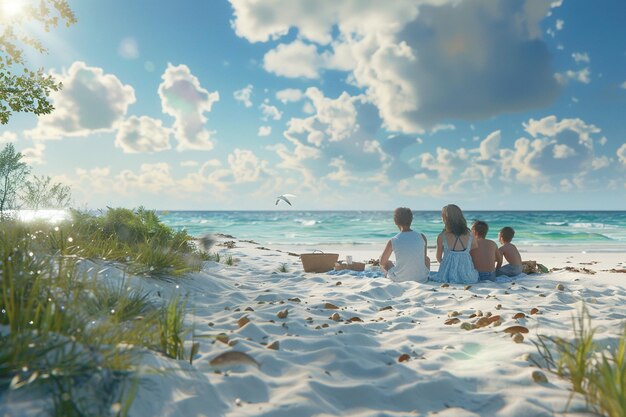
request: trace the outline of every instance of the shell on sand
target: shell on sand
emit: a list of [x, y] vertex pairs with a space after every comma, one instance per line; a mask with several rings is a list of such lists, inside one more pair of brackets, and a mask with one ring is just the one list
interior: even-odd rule
[[539, 309], [535, 308], [532, 308], [530, 312], [531, 315], [537, 314], [539, 313]]
[[339, 307], [331, 303], [325, 303], [324, 308], [325, 309], [339, 309]]
[[403, 354], [398, 357], [398, 362], [405, 362], [409, 360], [410, 358], [411, 357], [407, 354]]
[[356, 316], [351, 318], [348, 320], [351, 322], [362, 322], [364, 321], [360, 318]]
[[337, 313], [333, 313], [335, 314], [332, 314], [329, 318], [332, 320], [336, 321], [340, 321], [341, 319], [340, 315]]
[[217, 356], [210, 360], [209, 364], [214, 367], [220, 367], [220, 368], [232, 366], [243, 365], [249, 365], [253, 366], [260, 367], [259, 363], [247, 354], [242, 352], [236, 351], [229, 351], [221, 354]]
[[378, 310], [381, 311], [392, 310], [393, 308], [393, 307], [389, 305], [387, 306], [382, 307]]
[[506, 333], [514, 334], [515, 333], [523, 333], [525, 334], [529, 332], [529, 331], [526, 327], [522, 326], [510, 326], [503, 330]]
[[456, 318], [451, 318], [445, 321], [444, 324], [447, 325], [452, 325], [460, 322], [460, 319], [455, 317]]
[[240, 328], [243, 327], [250, 322], [250, 319], [246, 316], [242, 317], [237, 321], [237, 323]]
[[513, 317], [513, 319], [523, 319], [527, 316], [524, 313], [520, 312], [518, 313], [516, 313]]
[[280, 319], [284, 319], [287, 318], [288, 314], [288, 309], [283, 309], [285, 310], [282, 310], [277, 313], [277, 317]]
[[267, 348], [270, 349], [275, 350], [279, 350], [279, 341], [275, 341], [268, 345], [267, 344]]

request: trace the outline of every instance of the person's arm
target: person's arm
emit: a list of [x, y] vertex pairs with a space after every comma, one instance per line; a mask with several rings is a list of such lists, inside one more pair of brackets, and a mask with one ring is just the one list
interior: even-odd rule
[[498, 269], [502, 266], [503, 258], [502, 254], [498, 248], [497, 245], [494, 244], [495, 250], [496, 268], [497, 269]]
[[390, 257], [393, 250], [391, 240], [389, 240], [384, 250], [379, 259], [380, 265], [383, 270], [383, 271], [387, 272], [387, 271], [386, 267]]
[[427, 254], [427, 240], [426, 236], [422, 233], [421, 235], [424, 241], [424, 254], [425, 264], [428, 270], [429, 269], [430, 271], [430, 259]]
[[443, 254], [443, 240], [441, 239], [445, 238], [442, 233], [440, 234], [439, 234], [437, 239], [436, 258], [439, 263], [441, 263]]
[[472, 237], [470, 248], [470, 253], [473, 250], [478, 248], [478, 243], [477, 239], [476, 239]]

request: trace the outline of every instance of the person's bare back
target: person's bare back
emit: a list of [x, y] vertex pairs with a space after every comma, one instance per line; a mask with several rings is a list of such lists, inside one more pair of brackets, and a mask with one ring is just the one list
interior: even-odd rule
[[521, 256], [516, 246], [509, 242], [505, 242], [498, 250], [503, 256], [508, 263], [512, 265], [521, 265], [522, 261]]
[[501, 261], [502, 256], [499, 252], [496, 244], [494, 241], [477, 237], [476, 241], [478, 245], [475, 249], [471, 250], [471, 255], [475, 268], [480, 272], [494, 272], [496, 269], [496, 262]]

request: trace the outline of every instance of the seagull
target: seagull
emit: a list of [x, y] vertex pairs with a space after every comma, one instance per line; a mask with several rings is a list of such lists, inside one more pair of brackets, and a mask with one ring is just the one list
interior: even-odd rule
[[296, 197], [295, 195], [289, 194], [284, 194], [277, 197], [276, 196], [276, 200], [275, 205], [278, 205], [279, 201], [282, 200], [284, 201], [291, 206], [292, 206], [291, 202], [289, 201], [287, 197]]

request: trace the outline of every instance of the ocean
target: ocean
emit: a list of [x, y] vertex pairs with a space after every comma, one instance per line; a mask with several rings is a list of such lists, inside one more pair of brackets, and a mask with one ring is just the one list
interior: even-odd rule
[[[164, 223], [177, 229], [184, 229], [193, 236], [221, 233], [231, 235], [239, 239], [249, 239], [265, 245], [275, 245], [306, 249], [316, 248], [325, 249], [335, 246], [382, 246], [398, 231], [393, 222], [393, 211], [307, 211], [286, 210], [282, 211], [163, 211], [157, 212]], [[466, 211], [465, 215], [469, 225], [475, 219], [486, 221], [489, 225], [488, 239], [497, 240], [498, 231], [505, 226], [513, 227], [516, 233], [513, 243], [526, 250], [539, 249], [544, 247], [618, 251], [626, 252], [626, 211]], [[413, 229], [426, 234], [430, 248], [435, 245], [437, 235], [442, 231], [441, 211], [414, 211]]]

